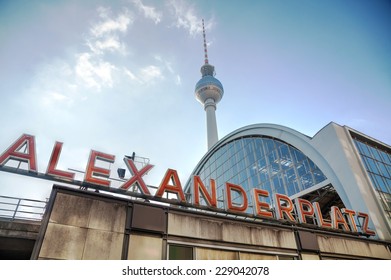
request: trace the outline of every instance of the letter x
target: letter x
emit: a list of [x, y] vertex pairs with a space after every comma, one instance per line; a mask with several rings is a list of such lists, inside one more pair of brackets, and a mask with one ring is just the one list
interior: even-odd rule
[[121, 185], [121, 189], [127, 190], [133, 185], [134, 185], [136, 182], [138, 186], [143, 194], [147, 195], [151, 195], [144, 181], [141, 177], [155, 166], [153, 165], [148, 164], [145, 166], [140, 170], [138, 170], [133, 161], [133, 160], [126, 158], [124, 158], [124, 161], [132, 175], [134, 175], [128, 181]]

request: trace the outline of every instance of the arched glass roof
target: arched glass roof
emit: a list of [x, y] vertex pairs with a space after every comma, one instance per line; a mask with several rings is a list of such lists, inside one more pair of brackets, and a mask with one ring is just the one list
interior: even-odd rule
[[[195, 175], [199, 175], [204, 183], [209, 186], [209, 179], [216, 179], [217, 194], [219, 202], [217, 206], [223, 208], [223, 190], [226, 182], [228, 182], [239, 185], [246, 190], [250, 205], [252, 204], [250, 191], [254, 188], [263, 189], [269, 191], [269, 197], [264, 200], [272, 205], [271, 199], [274, 193], [286, 194], [290, 196], [309, 188], [325, 180], [326, 177], [313, 161], [296, 148], [278, 139], [257, 135], [252, 136], [246, 136], [232, 140], [220, 147], [211, 155], [204, 162], [200, 167]], [[241, 203], [239, 195], [233, 198], [239, 204]]]

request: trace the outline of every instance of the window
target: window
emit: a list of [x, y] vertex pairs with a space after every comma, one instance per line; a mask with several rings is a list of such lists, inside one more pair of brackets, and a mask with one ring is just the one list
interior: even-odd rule
[[193, 247], [187, 246], [178, 245], [170, 244], [169, 247], [169, 260], [192, 260], [193, 258]]
[[365, 143], [363, 139], [354, 138], [354, 142], [358, 150], [361, 157], [362, 162], [366, 169], [368, 175], [371, 180], [372, 184], [374, 188], [378, 193], [378, 197], [382, 204], [384, 209], [390, 218], [391, 220], [390, 203], [388, 199], [391, 195], [391, 169], [390, 160], [391, 154], [387, 152], [385, 148], [383, 150], [381, 145], [377, 146], [374, 144]]

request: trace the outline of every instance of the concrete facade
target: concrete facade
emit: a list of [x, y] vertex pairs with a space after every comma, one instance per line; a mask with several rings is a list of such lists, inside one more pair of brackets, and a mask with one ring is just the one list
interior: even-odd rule
[[50, 201], [33, 252], [32, 259], [100, 259], [104, 260], [115, 259], [240, 259], [391, 259], [391, 243], [377, 241], [340, 232], [302, 227], [292, 224], [250, 219], [227, 217], [226, 215], [216, 214], [158, 204], [87, 191], [82, 191], [59, 186], [54, 186]]

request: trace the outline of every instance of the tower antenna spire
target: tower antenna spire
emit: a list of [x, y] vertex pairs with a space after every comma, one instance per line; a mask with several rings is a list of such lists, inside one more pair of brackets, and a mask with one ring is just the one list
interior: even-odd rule
[[207, 47], [206, 40], [206, 36], [204, 23], [204, 19], [202, 19], [203, 36], [204, 48], [204, 58], [205, 64], [209, 64], [208, 61]]

